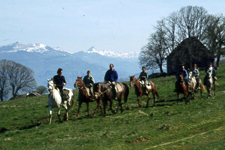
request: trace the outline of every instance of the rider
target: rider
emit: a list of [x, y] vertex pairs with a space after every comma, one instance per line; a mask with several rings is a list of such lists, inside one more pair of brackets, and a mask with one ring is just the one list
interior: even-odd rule
[[197, 66], [198, 65], [194, 64], [192, 74], [193, 72], [193, 76], [195, 76], [196, 82], [196, 87], [199, 87], [196, 89], [200, 89], [199, 77], [200, 73], [198, 69], [197, 70]]
[[[206, 73], [212, 72], [212, 76], [214, 81], [214, 83], [217, 79], [214, 67], [213, 67], [211, 62], [210, 61], [209, 65], [205, 70]], [[206, 76], [204, 80], [205, 82], [206, 78]]]
[[143, 81], [145, 86], [146, 84], [147, 86], [148, 73], [146, 72], [146, 68], [144, 67], [142, 67], [142, 71], [139, 76], [140, 81]]
[[93, 86], [95, 82], [94, 83], [94, 78], [90, 75], [91, 73], [90, 69], [89, 71], [88, 69], [87, 74], [83, 79], [85, 85], [89, 90], [90, 96], [92, 96], [93, 92]]
[[146, 87], [147, 85], [148, 83], [148, 79], [147, 81], [148, 77], [148, 72], [147, 74], [146, 69], [143, 65], [142, 70], [142, 71], [139, 76], [139, 80], [143, 82], [144, 84], [145, 89], [146, 88], [146, 94], [148, 91]]
[[112, 86], [113, 91], [112, 89], [113, 92], [115, 96], [116, 94], [115, 86], [118, 79], [118, 75], [116, 70], [114, 69], [114, 65], [112, 64], [109, 65], [110, 69], [106, 72], [104, 79], [105, 82], [111, 84], [109, 85], [113, 85]]
[[183, 76], [183, 78], [187, 87], [188, 87], [190, 80], [188, 78], [188, 74], [183, 64], [180, 66], [180, 69], [176, 75], [177, 80], [179, 78], [179, 74], [182, 74]]
[[62, 103], [64, 103], [63, 89], [64, 88], [62, 87], [66, 85], [66, 81], [64, 76], [62, 75], [63, 71], [63, 69], [59, 68], [57, 71], [57, 76], [56, 74], [53, 78], [53, 83], [56, 84], [56, 88], [58, 88], [59, 89], [62, 100]]

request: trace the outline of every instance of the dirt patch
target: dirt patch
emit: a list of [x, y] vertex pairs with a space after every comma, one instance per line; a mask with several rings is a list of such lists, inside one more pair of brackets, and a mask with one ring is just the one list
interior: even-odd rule
[[137, 144], [143, 142], [148, 142], [150, 140], [148, 138], [144, 137], [142, 138], [136, 138], [138, 139], [134, 140], [134, 144]]

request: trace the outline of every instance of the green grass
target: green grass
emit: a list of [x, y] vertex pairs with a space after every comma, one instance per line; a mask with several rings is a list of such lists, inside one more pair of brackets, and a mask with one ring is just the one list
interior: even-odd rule
[[[152, 108], [152, 102], [149, 108], [145, 108], [147, 96], [143, 96], [141, 99], [142, 108], [138, 109], [137, 99], [134, 93], [134, 88], [130, 88], [130, 93], [127, 103], [123, 105], [125, 109], [123, 113], [112, 114], [110, 110], [105, 117], [100, 116], [100, 109], [95, 117], [87, 117], [86, 106], [84, 102], [78, 119], [74, 119], [78, 106], [76, 101], [75, 107], [69, 111], [69, 121], [59, 122], [57, 116], [57, 109], [53, 109], [53, 118], [51, 126], [48, 123], [47, 95], [38, 97], [28, 98], [4, 102], [0, 102], [0, 149], [89, 149], [141, 149], [152, 149], [156, 150], [167, 149], [175, 149], [179, 150], [186, 149], [194, 149], [198, 150], [203, 149], [225, 149], [225, 104], [224, 100], [225, 90], [225, 77], [224, 73], [225, 69], [225, 65], [221, 65], [220, 69], [216, 70], [219, 84], [216, 90], [216, 95], [207, 100], [207, 93], [202, 94], [204, 99], [200, 100], [200, 94], [196, 93], [197, 99], [192, 101], [186, 105], [181, 100], [177, 106], [176, 97], [176, 93], [173, 92], [175, 85], [175, 76], [169, 76], [151, 79], [157, 86], [161, 98], [156, 102], [156, 106]], [[91, 112], [96, 108], [97, 104], [94, 102], [90, 104]], [[203, 80], [205, 72], [201, 72], [201, 79]], [[117, 102], [114, 100], [114, 110], [117, 106]], [[63, 107], [60, 113], [65, 114]], [[76, 100], [78, 95], [76, 91]]]

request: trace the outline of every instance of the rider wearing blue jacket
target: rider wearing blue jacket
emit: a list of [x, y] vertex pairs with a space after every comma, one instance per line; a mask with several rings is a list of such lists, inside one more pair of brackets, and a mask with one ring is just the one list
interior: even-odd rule
[[112, 87], [112, 91], [114, 96], [112, 96], [116, 99], [117, 99], [115, 85], [116, 87], [116, 83], [118, 79], [118, 75], [116, 70], [114, 69], [114, 65], [112, 64], [111, 63], [109, 67], [111, 68], [106, 72], [106, 73], [104, 78], [105, 82], [110, 84]]
[[177, 80], [179, 76], [179, 74], [183, 74], [183, 78], [186, 80], [188, 80], [188, 74], [184, 66], [185, 65], [181, 65], [181, 67], [177, 74], [176, 73]]
[[105, 82], [109, 82], [110, 80], [111, 83], [115, 82], [116, 83], [118, 79], [118, 75], [116, 70], [114, 69], [114, 65], [112, 64], [110, 64], [110, 68], [106, 73], [104, 78]]

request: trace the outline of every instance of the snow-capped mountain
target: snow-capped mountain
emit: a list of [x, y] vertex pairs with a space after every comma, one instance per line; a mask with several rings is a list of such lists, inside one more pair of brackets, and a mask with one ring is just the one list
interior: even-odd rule
[[133, 58], [138, 58], [139, 54], [139, 52], [135, 52], [123, 53], [116, 52], [103, 50], [101, 51], [96, 50], [95, 47], [92, 46], [91, 48], [86, 51], [83, 52], [90, 53], [97, 53], [103, 56], [106, 56], [114, 58], [120, 58], [124, 59]]
[[95, 82], [103, 82], [105, 73], [109, 68], [109, 64], [113, 63], [118, 73], [120, 81], [124, 80], [128, 80], [129, 76], [137, 73], [141, 71], [138, 61], [138, 54], [135, 58], [135, 53], [123, 53], [103, 51], [99, 51], [92, 47], [86, 51], [82, 51], [72, 54], [62, 50], [59, 48], [53, 48], [49, 46], [42, 44], [26, 44], [17, 42], [12, 44], [11, 44], [0, 47], [0, 60], [2, 59], [11, 60], [21, 64], [33, 70], [35, 74], [35, 78], [38, 85], [46, 85], [47, 79], [52, 77], [55, 75], [58, 68], [63, 68], [63, 73], [66, 78], [67, 84], [68, 87], [72, 88], [77, 76], [85, 76], [87, 71], [87, 70], [91, 70], [91, 73], [95, 80]]

